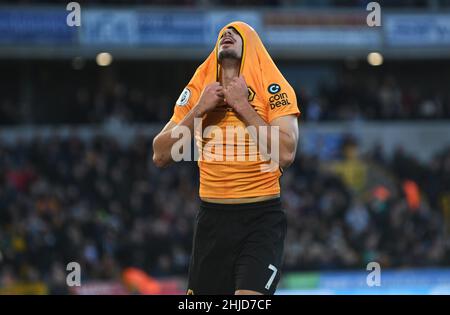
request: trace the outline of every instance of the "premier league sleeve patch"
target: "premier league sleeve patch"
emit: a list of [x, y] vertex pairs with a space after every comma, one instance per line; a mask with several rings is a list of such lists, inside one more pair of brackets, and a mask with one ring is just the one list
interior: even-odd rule
[[187, 88], [185, 88], [180, 95], [176, 103], [179, 106], [183, 106], [187, 104], [191, 95], [191, 93], [189, 89]]

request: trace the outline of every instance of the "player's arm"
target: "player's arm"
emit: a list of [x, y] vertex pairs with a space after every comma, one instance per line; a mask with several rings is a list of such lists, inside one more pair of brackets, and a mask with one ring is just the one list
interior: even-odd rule
[[[249, 103], [247, 99], [248, 93], [247, 87], [244, 79], [241, 75], [241, 77], [234, 79], [224, 92], [227, 103], [235, 110], [243, 122], [248, 126], [255, 126], [256, 134], [249, 128], [249, 132], [253, 139], [261, 147], [267, 148], [266, 152], [272, 152], [271, 143], [279, 143], [279, 152], [278, 163], [280, 167], [284, 168], [289, 166], [294, 161], [295, 157], [298, 140], [298, 124], [296, 115], [286, 115], [273, 119], [270, 124], [266, 123], [261, 117], [253, 108]], [[271, 128], [275, 126], [278, 128], [278, 139], [271, 139], [272, 135]], [[265, 128], [258, 128], [260, 127], [267, 127]]]
[[[296, 115], [288, 115], [276, 118], [268, 125], [253, 108], [249, 103], [248, 106], [243, 106], [242, 110], [239, 114], [246, 126], [255, 126], [256, 134], [249, 132], [255, 142], [258, 141], [259, 146], [267, 148], [266, 152], [274, 153], [272, 151], [271, 145], [278, 142], [279, 150], [278, 162], [279, 166], [283, 168], [286, 168], [291, 165], [295, 158], [299, 132], [298, 131], [298, 123]], [[275, 125], [278, 129], [278, 133], [272, 133], [271, 127], [272, 129]], [[272, 135], [278, 135], [278, 139], [272, 139]], [[274, 158], [273, 153], [268, 157]], [[267, 128], [258, 128], [264, 126]]]
[[282, 168], [286, 168], [292, 164], [295, 158], [297, 147], [299, 135], [298, 122], [296, 115], [285, 115], [287, 116], [278, 117], [271, 121], [270, 126], [279, 126], [279, 136], [280, 158], [280, 163], [279, 163]]
[[[158, 167], [166, 167], [173, 161], [171, 153], [172, 147], [177, 141], [191, 141], [191, 137], [186, 137], [182, 138], [182, 133], [178, 133], [176, 129], [179, 128], [189, 128], [191, 136], [193, 134], [194, 126], [194, 118], [201, 118], [208, 112], [213, 109], [219, 104], [223, 102], [223, 89], [217, 81], [206, 86], [202, 93], [198, 102], [186, 115], [178, 124], [171, 120], [166, 125], [158, 135], [153, 139], [153, 162]], [[179, 134], [179, 137], [174, 135]]]

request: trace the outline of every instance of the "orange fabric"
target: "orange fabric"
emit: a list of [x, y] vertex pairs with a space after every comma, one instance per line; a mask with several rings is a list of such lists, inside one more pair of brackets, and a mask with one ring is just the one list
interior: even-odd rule
[[[243, 49], [240, 72], [245, 77], [249, 92], [249, 102], [260, 116], [268, 123], [279, 117], [292, 114], [297, 116], [300, 114], [295, 93], [293, 89], [283, 76], [274, 63], [254, 29], [242, 22], [232, 22], [224, 27], [220, 32], [214, 49], [206, 60], [197, 70], [178, 100], [174, 108], [174, 113], [171, 120], [178, 124], [192, 108], [196, 105], [205, 86], [218, 80], [220, 71], [220, 65], [217, 60], [218, 46], [221, 36], [226, 28], [233, 27], [240, 35], [243, 40]], [[203, 131], [207, 126], [216, 125], [221, 130], [216, 134], [203, 134], [203, 140], [198, 132], [195, 136], [198, 148], [204, 148], [220, 141], [224, 143], [222, 152], [213, 150], [211, 152], [217, 155], [221, 161], [213, 160], [199, 159], [200, 179], [200, 197], [211, 198], [240, 198], [264, 196], [278, 194], [280, 190], [278, 179], [282, 175], [279, 169], [269, 172], [261, 172], [261, 166], [269, 162], [261, 161], [259, 154], [256, 161], [235, 161], [226, 161], [225, 153], [227, 149], [225, 140], [227, 132], [226, 127], [245, 128], [245, 125], [228, 106], [222, 106], [207, 114], [202, 123]], [[249, 151], [257, 152], [254, 142], [247, 133], [245, 139], [236, 140], [234, 146], [235, 158], [243, 149], [247, 158]], [[219, 137], [221, 131], [223, 138]]]
[[151, 295], [156, 295], [161, 294], [161, 286], [158, 281], [154, 279], [149, 276], [143, 271], [137, 268], [129, 267], [123, 273], [123, 280], [127, 286], [134, 290], [137, 290], [140, 294]]
[[379, 186], [377, 186], [373, 191], [373, 195], [378, 199], [383, 202], [387, 200], [390, 196], [391, 194], [389, 190], [385, 187], [381, 185]]
[[409, 208], [413, 210], [417, 210], [420, 206], [420, 193], [419, 188], [415, 182], [411, 180], [405, 180], [403, 183], [403, 188]]

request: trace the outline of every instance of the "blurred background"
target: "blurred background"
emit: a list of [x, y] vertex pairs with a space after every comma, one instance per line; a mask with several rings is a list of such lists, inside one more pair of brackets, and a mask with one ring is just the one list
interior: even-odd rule
[[[10, 1], [0, 0], [0, 294], [184, 294], [195, 216], [198, 209], [198, 170], [195, 162], [186, 162], [161, 170], [152, 165], [152, 138], [170, 118], [174, 103], [196, 69], [212, 49], [219, 29], [229, 21], [242, 20], [254, 26], [282, 72], [297, 92], [300, 109], [300, 142], [295, 163], [283, 174], [283, 198], [289, 223], [283, 276], [277, 294], [376, 294], [380, 293], [421, 294], [450, 294], [450, 0], [401, 0], [381, 1], [381, 27], [369, 27], [366, 22], [368, 0], [268, 0], [264, 1], [178, 0], [111, 0], [81, 1], [81, 26], [67, 26], [67, 1], [46, 0]], [[66, 286], [67, 263], [78, 262], [81, 267], [81, 287]], [[378, 262], [381, 267], [381, 286], [369, 287], [366, 283], [368, 262]]]

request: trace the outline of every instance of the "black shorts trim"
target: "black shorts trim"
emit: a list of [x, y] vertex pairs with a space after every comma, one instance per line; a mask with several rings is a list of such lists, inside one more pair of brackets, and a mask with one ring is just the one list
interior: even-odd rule
[[271, 199], [253, 203], [235, 204], [224, 204], [214, 203], [208, 202], [201, 200], [200, 205], [200, 209], [209, 210], [232, 211], [238, 211], [253, 210], [258, 209], [262, 211], [262, 212], [266, 211], [270, 211], [276, 209], [278, 210], [281, 209], [281, 197]]

